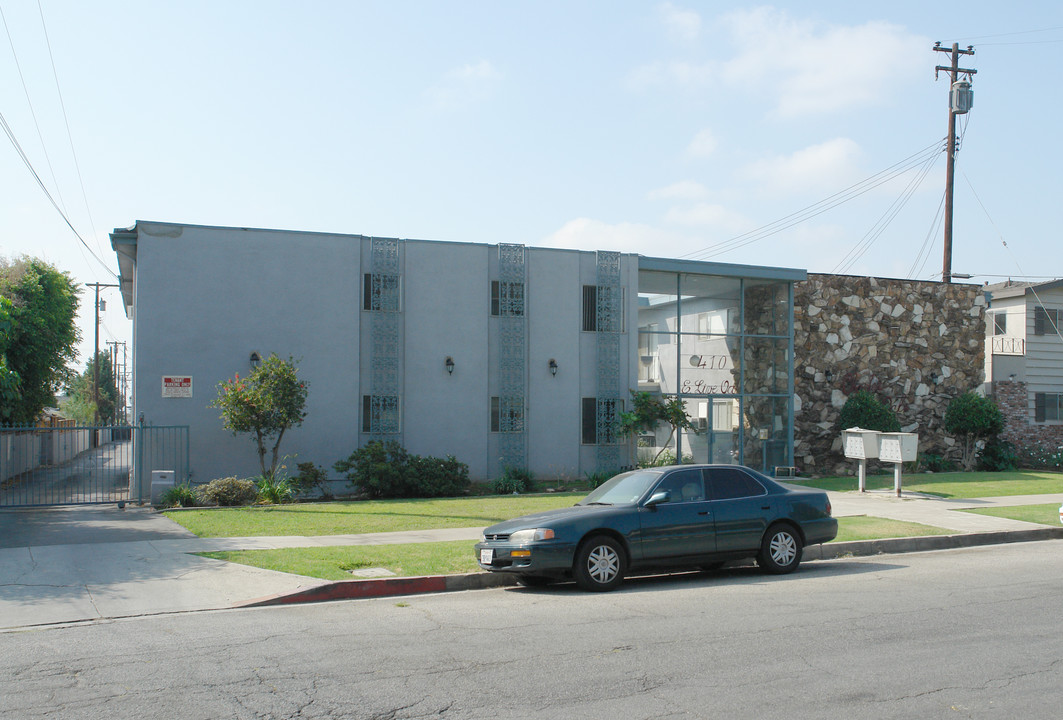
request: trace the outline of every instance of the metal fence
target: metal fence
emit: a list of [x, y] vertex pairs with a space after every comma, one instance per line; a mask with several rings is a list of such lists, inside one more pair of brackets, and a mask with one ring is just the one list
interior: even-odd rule
[[188, 477], [189, 440], [187, 427], [74, 426], [70, 427], [30, 427], [0, 428], [0, 507], [21, 507], [143, 501], [150, 498], [151, 470], [171, 470], [179, 483]]

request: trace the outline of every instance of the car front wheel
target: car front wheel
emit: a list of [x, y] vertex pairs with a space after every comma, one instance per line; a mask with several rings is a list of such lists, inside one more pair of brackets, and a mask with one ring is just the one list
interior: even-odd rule
[[800, 537], [794, 529], [787, 525], [777, 525], [770, 527], [763, 539], [762, 544], [757, 560], [760, 567], [769, 573], [782, 574], [791, 572], [797, 568], [802, 556], [802, 542]]
[[614, 590], [623, 580], [626, 563], [625, 551], [617, 540], [600, 534], [589, 539], [582, 544], [577, 552], [573, 570], [577, 585], [584, 590], [598, 592]]

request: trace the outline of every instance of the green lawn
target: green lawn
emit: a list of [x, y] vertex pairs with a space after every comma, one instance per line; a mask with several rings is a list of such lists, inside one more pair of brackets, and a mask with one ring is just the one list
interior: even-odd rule
[[300, 535], [304, 536], [335, 535], [462, 527], [481, 527], [529, 513], [571, 506], [583, 497], [586, 493], [554, 493], [552, 494], [485, 496], [458, 498], [312, 503], [233, 508], [215, 508], [167, 511], [166, 516], [200, 537], [251, 537]]
[[[331, 580], [352, 579], [351, 570], [366, 568], [384, 568], [400, 576], [440, 575], [478, 572], [478, 568], [471, 541], [387, 545], [326, 547], [201, 553], [203, 556], [266, 569]], [[839, 536], [834, 542], [885, 538], [951, 534], [950, 530], [923, 525], [864, 516], [839, 517]]]
[[[904, 490], [951, 498], [972, 498], [1063, 493], [1063, 473], [1032, 471], [1018, 471], [1014, 472], [926, 473], [902, 474], [902, 486]], [[833, 491], [852, 491], [858, 489], [858, 478], [854, 477], [831, 477], [814, 479], [796, 478], [785, 482]], [[868, 490], [892, 489], [894, 485], [893, 474], [869, 476], [866, 481]]]
[[964, 510], [967, 512], [1053, 526], [1060, 526], [1059, 511], [1060, 505], [1056, 503], [1046, 504], [974, 509]]

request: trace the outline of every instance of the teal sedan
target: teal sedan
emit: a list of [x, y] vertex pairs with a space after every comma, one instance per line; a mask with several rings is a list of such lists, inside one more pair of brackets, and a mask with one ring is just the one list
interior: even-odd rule
[[570, 579], [587, 591], [607, 591], [618, 587], [628, 572], [695, 567], [714, 569], [730, 560], [754, 557], [766, 572], [778, 574], [791, 572], [799, 566], [804, 546], [831, 541], [839, 530], [826, 492], [783, 484], [747, 467], [731, 465], [682, 465], [629, 471], [611, 478], [574, 506], [520, 517], [488, 527], [475, 550], [480, 567], [487, 571], [513, 574], [525, 586], [539, 586]]

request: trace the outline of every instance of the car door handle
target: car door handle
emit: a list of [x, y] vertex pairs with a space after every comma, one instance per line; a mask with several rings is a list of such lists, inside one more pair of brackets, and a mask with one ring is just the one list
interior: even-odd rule
[[763, 506], [762, 505], [761, 510], [769, 510], [772, 508], [769, 506]]
[[711, 512], [709, 511], [699, 511], [697, 514], [700, 516], [707, 516], [711, 514]]

